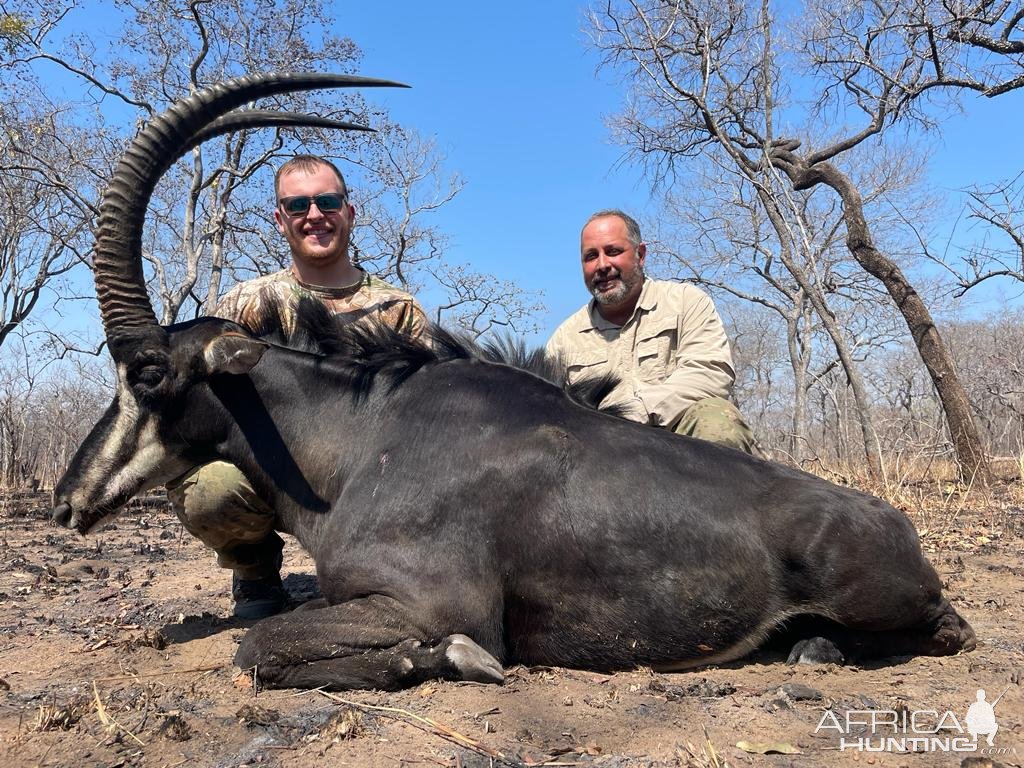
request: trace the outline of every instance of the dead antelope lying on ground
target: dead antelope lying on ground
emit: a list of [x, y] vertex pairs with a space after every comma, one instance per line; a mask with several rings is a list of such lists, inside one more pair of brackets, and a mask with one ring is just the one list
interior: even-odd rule
[[318, 606], [262, 620], [247, 633], [235, 659], [270, 685], [396, 688], [431, 677], [500, 682], [504, 663], [527, 663], [611, 671], [645, 665], [666, 671], [740, 658], [783, 625], [806, 626], [798, 617], [818, 617], [817, 635], [800, 637], [790, 659], [954, 653], [975, 647], [972, 629], [949, 605], [906, 517], [878, 499], [745, 454], [618, 419], [574, 403], [557, 387], [525, 371], [485, 361], [441, 333], [432, 349], [390, 334], [340, 330], [332, 354], [316, 355], [271, 345], [230, 322], [208, 318], [162, 328], [147, 299], [140, 256], [144, 209], [159, 177], [187, 148], [230, 127], [268, 123], [269, 116], [228, 111], [270, 92], [378, 82], [313, 75], [242, 78], [195, 94], [151, 122], [128, 149], [104, 198], [95, 260], [97, 289], [109, 345], [119, 375], [116, 399], [82, 446], [55, 492], [54, 520], [84, 534], [115, 514], [132, 496], [216, 458], [234, 462], [278, 512], [281, 530], [294, 534], [315, 560], [324, 600]]

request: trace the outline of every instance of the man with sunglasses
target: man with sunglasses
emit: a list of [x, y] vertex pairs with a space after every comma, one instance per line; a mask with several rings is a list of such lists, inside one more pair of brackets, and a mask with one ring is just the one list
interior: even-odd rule
[[[273, 220], [291, 249], [292, 263], [288, 269], [236, 285], [223, 297], [214, 314], [252, 328], [267, 306], [274, 306], [287, 334], [293, 330], [298, 299], [311, 296], [347, 322], [380, 322], [413, 337], [420, 337], [426, 325], [426, 314], [411, 295], [372, 276], [352, 263], [348, 254], [355, 214], [342, 173], [328, 160], [312, 155], [297, 155], [281, 165], [275, 178], [276, 205]], [[285, 605], [287, 597], [280, 579], [283, 541], [275, 531], [275, 511], [259, 497], [241, 471], [227, 462], [212, 462], [168, 486], [168, 496], [175, 511], [187, 530], [217, 552], [219, 565], [233, 570], [234, 614], [242, 618], [257, 619], [278, 613]]]

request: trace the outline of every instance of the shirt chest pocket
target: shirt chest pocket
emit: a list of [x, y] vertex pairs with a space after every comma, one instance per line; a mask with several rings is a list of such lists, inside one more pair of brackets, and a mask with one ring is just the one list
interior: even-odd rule
[[609, 357], [607, 351], [595, 351], [584, 353], [578, 353], [568, 356], [566, 366], [566, 378], [569, 384], [574, 384], [584, 379], [599, 376], [609, 371]]
[[674, 359], [677, 346], [677, 323], [675, 317], [648, 328], [641, 328], [639, 332], [644, 335], [638, 338], [636, 345], [638, 375], [644, 382], [658, 382], [667, 377], [674, 366]]

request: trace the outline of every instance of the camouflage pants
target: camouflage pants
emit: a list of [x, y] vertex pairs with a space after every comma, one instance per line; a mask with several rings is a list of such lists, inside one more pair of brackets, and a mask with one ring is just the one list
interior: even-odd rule
[[232, 569], [240, 579], [258, 579], [272, 576], [280, 570], [283, 541], [274, 531], [275, 511], [258, 496], [243, 473], [231, 463], [217, 461], [202, 466], [167, 486], [168, 497], [175, 513], [188, 531], [217, 553], [219, 566]]
[[717, 443], [755, 455], [759, 455], [752, 430], [743, 420], [738, 410], [733, 404], [722, 398], [712, 397], [698, 401], [685, 410], [675, 423], [669, 425], [669, 429], [677, 433]]

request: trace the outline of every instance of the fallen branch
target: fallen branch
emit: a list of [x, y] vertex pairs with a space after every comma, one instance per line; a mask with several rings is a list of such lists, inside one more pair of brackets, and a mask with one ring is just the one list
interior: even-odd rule
[[542, 765], [544, 763], [525, 763], [506, 756], [497, 750], [460, 733], [434, 720], [413, 713], [405, 709], [365, 704], [343, 698], [317, 688], [317, 692], [332, 701], [365, 711], [375, 712], [412, 726], [482, 755], [516, 768], [521, 768]]
[[207, 672], [216, 671], [226, 666], [222, 664], [212, 666], [169, 671], [140, 674], [127, 675], [103, 678], [99, 678], [94, 682], [112, 682], [140, 678], [155, 677], [167, 675], [174, 675], [189, 674], [199, 672]]

